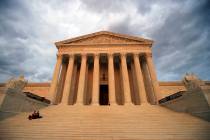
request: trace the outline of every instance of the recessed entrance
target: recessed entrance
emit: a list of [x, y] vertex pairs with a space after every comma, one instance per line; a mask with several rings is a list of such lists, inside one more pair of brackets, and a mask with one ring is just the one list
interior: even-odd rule
[[108, 91], [108, 85], [100, 85], [100, 95], [99, 99], [100, 97], [99, 101], [100, 105], [109, 105]]

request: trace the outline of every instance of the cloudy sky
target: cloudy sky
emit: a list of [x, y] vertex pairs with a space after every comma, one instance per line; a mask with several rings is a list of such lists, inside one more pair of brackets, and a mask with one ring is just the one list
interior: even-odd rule
[[50, 0], [0, 0], [0, 83], [13, 76], [24, 74], [27, 79], [32, 82], [45, 82], [51, 80], [52, 75], [56, 59], [56, 49], [54, 42], [65, 39], [98, 31], [105, 30], [144, 37], [152, 39], [156, 42], [153, 47], [154, 60], [159, 80], [164, 81], [180, 80], [186, 72], [192, 72], [196, 74], [201, 78], [205, 80], [210, 80], [210, 2], [206, 0], [132, 0]]

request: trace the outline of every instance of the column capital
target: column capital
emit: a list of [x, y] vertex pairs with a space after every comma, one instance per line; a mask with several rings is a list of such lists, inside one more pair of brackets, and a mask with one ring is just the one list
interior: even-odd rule
[[69, 58], [70, 57], [74, 57], [75, 54], [73, 53], [68, 53]]
[[127, 55], [127, 53], [123, 52], [119, 54], [123, 57], [126, 57]]
[[133, 53], [134, 56], [139, 56], [141, 54], [138, 52]]
[[87, 55], [87, 53], [81, 53], [81, 55], [80, 53], [81, 57], [86, 57]]
[[145, 53], [145, 56], [148, 57], [152, 57], [152, 53]]
[[97, 57], [97, 58], [101, 55], [99, 53], [95, 53], [93, 54], [94, 58]]
[[108, 53], [108, 55], [107, 53], [108, 57], [113, 57], [114, 55], [114, 53]]
[[58, 58], [63, 56], [63, 54], [59, 53], [55, 54], [57, 55], [57, 59]]

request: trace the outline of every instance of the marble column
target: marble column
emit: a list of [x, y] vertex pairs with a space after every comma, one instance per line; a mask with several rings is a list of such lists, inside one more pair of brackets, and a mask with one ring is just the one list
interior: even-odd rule
[[57, 95], [57, 89], [58, 81], [60, 70], [61, 65], [62, 61], [62, 57], [63, 59], [62, 55], [58, 54], [57, 57], [57, 61], [55, 66], [52, 80], [51, 85], [49, 90], [49, 94], [51, 97], [51, 103], [54, 104], [55, 104]]
[[114, 59], [113, 61], [114, 57], [113, 54], [108, 54], [108, 75], [109, 89], [109, 101], [110, 105], [114, 105], [116, 104], [115, 93], [115, 83], [114, 68]]
[[95, 105], [99, 105], [99, 56], [100, 58], [99, 54], [94, 54], [94, 64], [93, 79], [93, 85], [92, 90], [93, 88], [92, 94], [93, 92], [92, 97], [92, 104]]
[[62, 66], [59, 79], [58, 87], [56, 100], [56, 104], [60, 103], [63, 95], [64, 84], [66, 75], [67, 68], [67, 64], [66, 63], [62, 63]]
[[160, 88], [159, 90], [159, 85], [156, 74], [154, 64], [152, 59], [152, 55], [151, 53], [147, 53], [146, 56], [146, 60], [148, 67], [152, 83], [154, 91], [156, 98], [156, 102], [158, 105], [158, 101], [161, 99]]
[[87, 58], [86, 54], [82, 54], [81, 59], [81, 64], [80, 71], [79, 80], [78, 87], [77, 96], [77, 100], [76, 104], [84, 105], [83, 104], [83, 98], [85, 86], [85, 82], [86, 76], [85, 78], [86, 68]]
[[147, 103], [147, 99], [146, 94], [145, 87], [144, 83], [143, 78], [141, 67], [139, 59], [139, 54], [134, 54], [134, 58], [135, 72], [137, 80], [138, 90], [138, 92], [140, 96], [140, 101], [141, 105], [143, 103]]
[[125, 104], [131, 104], [131, 96], [130, 87], [128, 74], [127, 65], [126, 58], [126, 54], [122, 53], [124, 54], [121, 54], [121, 65], [122, 73], [123, 87], [124, 94], [125, 100]]
[[69, 54], [69, 59], [67, 71], [66, 78], [65, 82], [64, 87], [63, 95], [61, 103], [64, 104], [68, 105], [69, 99], [70, 93], [71, 95], [70, 90], [72, 89], [70, 89], [71, 87], [72, 77], [74, 62], [74, 56], [73, 54]]

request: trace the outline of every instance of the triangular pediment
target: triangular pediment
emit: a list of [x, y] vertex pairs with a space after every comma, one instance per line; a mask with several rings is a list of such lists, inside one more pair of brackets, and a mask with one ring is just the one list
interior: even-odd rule
[[57, 45], [55, 46], [64, 45], [78, 45], [82, 44], [83, 45], [88, 44], [86, 45], [97, 44], [140, 44], [138, 43], [142, 44], [147, 43], [151, 44], [154, 42], [151, 40], [146, 39], [138, 37], [137, 37], [121, 34], [105, 31], [100, 31], [102, 32], [98, 32], [82, 36], [81, 36], [74, 38], [61, 41], [54, 43]]

